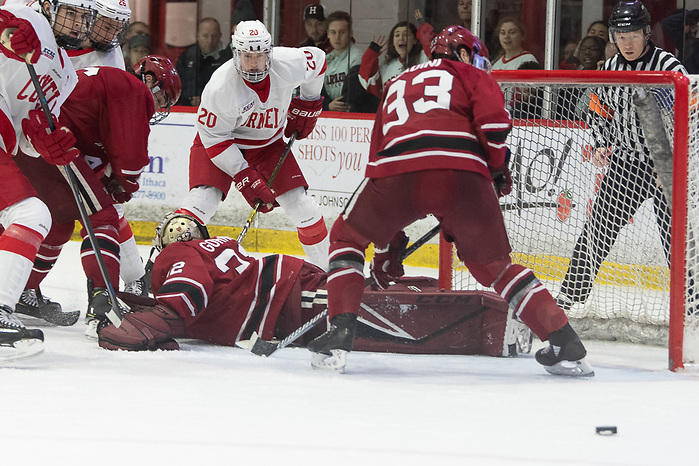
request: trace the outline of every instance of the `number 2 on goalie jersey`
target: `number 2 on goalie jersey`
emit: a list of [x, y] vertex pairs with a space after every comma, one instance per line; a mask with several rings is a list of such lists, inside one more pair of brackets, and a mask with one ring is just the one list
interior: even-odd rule
[[[411, 92], [415, 92], [416, 87], [422, 85], [423, 91], [421, 97], [413, 102], [406, 101], [406, 89], [408, 82], [403, 79], [397, 79], [389, 88], [384, 105], [387, 116], [395, 111], [396, 119], [383, 125], [383, 134], [386, 135], [390, 128], [397, 125], [403, 125], [408, 119], [410, 113], [409, 104], [415, 113], [425, 113], [438, 108], [449, 109], [451, 102], [451, 92], [454, 76], [443, 70], [427, 70], [415, 76], [410, 83], [411, 87]], [[385, 103], [394, 98], [389, 104]], [[438, 78], [436, 81], [429, 78]]]

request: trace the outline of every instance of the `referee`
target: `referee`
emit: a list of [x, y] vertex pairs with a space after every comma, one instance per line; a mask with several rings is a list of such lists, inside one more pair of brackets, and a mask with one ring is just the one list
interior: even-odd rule
[[[598, 151], [606, 151], [611, 147], [609, 170], [603, 179], [589, 219], [577, 241], [557, 302], [567, 312], [574, 303], [585, 302], [591, 291], [595, 277], [622, 229], [646, 199], [652, 198], [665, 253], [669, 264], [670, 250], [670, 210], [657, 178], [654, 167], [632, 99], [633, 88], [629, 87], [613, 87], [592, 94], [590, 104], [589, 123], [595, 137]], [[622, 71], [675, 71], [687, 74], [686, 70], [675, 56], [655, 46], [650, 39], [650, 15], [641, 1], [620, 1], [615, 7], [609, 20], [610, 41], [618, 46], [619, 52], [604, 63], [601, 70]]]

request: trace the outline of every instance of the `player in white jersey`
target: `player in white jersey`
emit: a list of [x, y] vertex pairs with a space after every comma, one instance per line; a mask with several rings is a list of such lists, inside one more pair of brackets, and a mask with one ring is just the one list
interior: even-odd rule
[[[260, 21], [245, 21], [238, 24], [232, 39], [233, 59], [223, 64], [213, 75], [203, 92], [196, 125], [198, 131], [190, 155], [190, 190], [179, 212], [192, 215], [204, 224], [208, 223], [233, 183], [252, 207], [260, 199], [263, 203], [260, 212], [268, 212], [279, 205], [297, 229], [299, 238], [309, 261], [327, 270], [328, 236], [325, 222], [318, 206], [306, 193], [307, 183], [293, 156], [287, 157], [271, 187], [266, 184], [285, 147], [283, 136], [289, 137], [297, 130], [299, 139], [307, 137], [312, 131], [322, 108], [321, 92], [326, 65], [324, 51], [314, 47], [292, 48], [272, 47], [270, 34]], [[296, 87], [300, 87], [300, 98], [291, 98]]]
[[125, 70], [124, 56], [119, 47], [120, 39], [124, 37], [131, 17], [131, 11], [127, 0], [94, 0], [94, 7], [96, 11], [94, 26], [90, 29], [87, 39], [78, 50], [68, 52], [75, 69], [84, 68], [90, 66], [109, 66]]
[[60, 112], [60, 107], [77, 82], [77, 76], [65, 52], [58, 47], [48, 23], [38, 13], [23, 5], [7, 5], [0, 8], [0, 30], [2, 42], [0, 46], [0, 168], [4, 181], [0, 186], [0, 222], [4, 230], [0, 238], [0, 360], [10, 360], [37, 354], [43, 350], [43, 333], [39, 330], [29, 330], [13, 315], [13, 311], [30, 273], [33, 261], [39, 246], [51, 227], [51, 216], [45, 204], [37, 198], [34, 190], [12, 159], [19, 149], [31, 156], [55, 156], [74, 151], [75, 139], [67, 128], [59, 126], [57, 130], [34, 134], [31, 145], [22, 129], [31, 112], [40, 111], [40, 103], [24, 59], [33, 64], [49, 107], [56, 118]]

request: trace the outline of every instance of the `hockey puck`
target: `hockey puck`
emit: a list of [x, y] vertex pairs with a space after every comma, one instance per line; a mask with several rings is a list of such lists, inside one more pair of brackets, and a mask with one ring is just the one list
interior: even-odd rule
[[596, 427], [596, 433], [599, 435], [612, 435], [617, 434], [617, 427], [615, 426], [600, 426]]

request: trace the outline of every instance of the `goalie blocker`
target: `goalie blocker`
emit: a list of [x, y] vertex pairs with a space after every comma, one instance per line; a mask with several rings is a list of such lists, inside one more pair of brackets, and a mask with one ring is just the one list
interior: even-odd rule
[[[357, 336], [354, 343], [354, 350], [393, 353], [483, 355], [499, 357], [513, 356], [522, 351], [529, 352], [530, 331], [513, 318], [506, 302], [495, 293], [478, 291], [440, 291], [437, 287], [437, 280], [423, 277], [402, 278], [386, 290], [376, 290], [369, 287], [365, 290], [358, 318]], [[110, 324], [99, 330], [99, 343], [101, 347], [112, 350], [135, 350], [178, 349], [174, 338], [187, 337], [186, 325], [178, 315], [151, 299], [120, 293], [120, 297], [135, 311], [125, 317], [125, 324], [118, 328]], [[283, 339], [305, 322], [325, 309], [328, 295], [323, 288], [312, 292], [304, 291], [298, 286], [293, 288], [280, 313], [275, 326], [275, 338]], [[324, 332], [324, 326], [320, 325], [296, 342], [302, 345]]]

